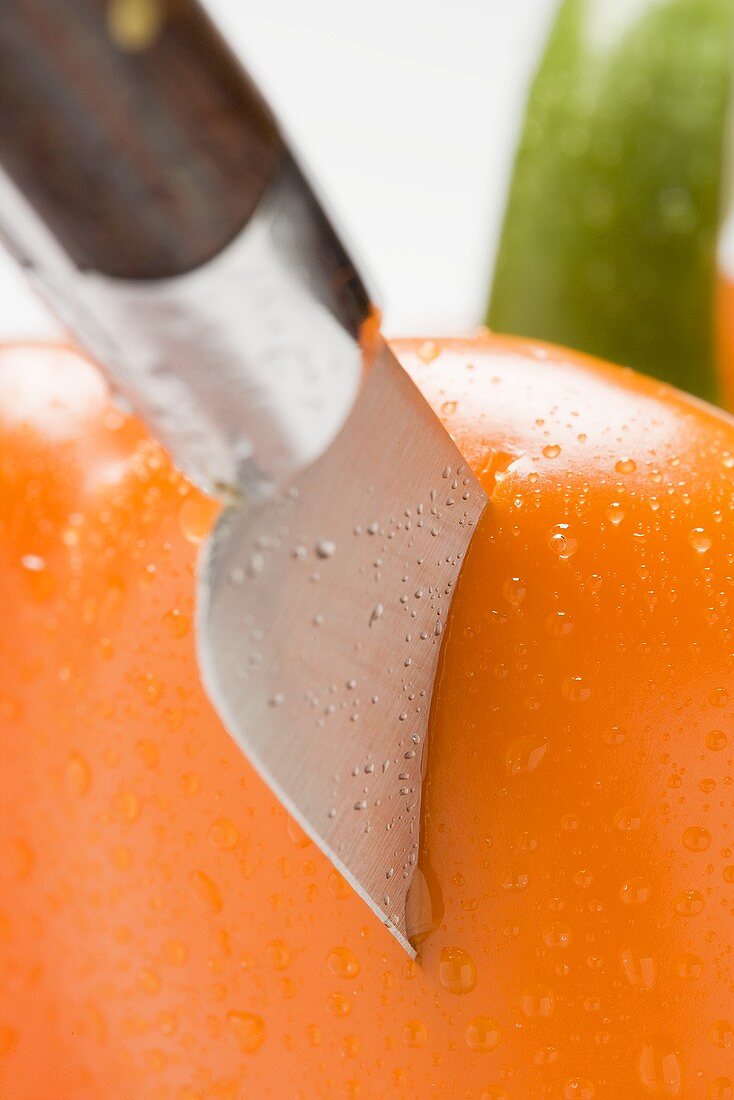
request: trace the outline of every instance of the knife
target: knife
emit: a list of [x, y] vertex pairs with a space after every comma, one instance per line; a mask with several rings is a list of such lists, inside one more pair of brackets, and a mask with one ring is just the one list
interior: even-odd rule
[[487, 498], [450, 438], [381, 338], [373, 298], [268, 106], [197, 0], [7, 0], [0, 6], [0, 233], [38, 290], [193, 482], [226, 505], [202, 552], [197, 581], [197, 645], [203, 683], [225, 726], [284, 805], [410, 953], [421, 910], [421, 880], [416, 870], [426, 733], [440, 642], [459, 570]]

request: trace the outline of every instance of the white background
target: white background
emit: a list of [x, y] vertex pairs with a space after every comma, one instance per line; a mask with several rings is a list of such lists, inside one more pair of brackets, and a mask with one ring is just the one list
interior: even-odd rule
[[[528, 80], [557, 2], [553, 0], [208, 0], [208, 5], [266, 93], [333, 208], [377, 292], [389, 334], [441, 334], [473, 329], [482, 318], [517, 129]], [[0, 337], [47, 335], [57, 330], [43, 308], [29, 293], [8, 258], [0, 253]]]

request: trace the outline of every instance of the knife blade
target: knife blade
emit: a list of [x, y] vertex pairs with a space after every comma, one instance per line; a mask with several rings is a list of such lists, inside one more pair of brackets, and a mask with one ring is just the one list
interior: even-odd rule
[[128, 37], [102, 0], [9, 0], [0, 10], [0, 231], [36, 286], [193, 481], [228, 504], [201, 555], [197, 592], [197, 643], [203, 682], [225, 725], [278, 797], [411, 954], [406, 909], [418, 855], [421, 783], [432, 690], [440, 644], [457, 575], [487, 498], [454, 444], [376, 331], [375, 306], [347, 250], [264, 102], [195, 0], [159, 5], [157, 18]]
[[273, 499], [225, 511], [204, 553], [199, 586], [199, 649], [205, 684], [228, 728], [283, 803], [411, 953], [405, 907], [418, 855], [420, 796], [430, 704], [441, 639], [457, 575], [487, 498], [450, 438], [383, 342], [363, 388], [341, 433], [322, 456]]

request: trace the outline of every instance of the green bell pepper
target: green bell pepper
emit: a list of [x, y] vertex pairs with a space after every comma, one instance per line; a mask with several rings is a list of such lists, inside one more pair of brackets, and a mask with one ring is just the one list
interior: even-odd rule
[[493, 330], [550, 340], [643, 370], [711, 400], [716, 398], [713, 322], [716, 235], [720, 200], [725, 123], [734, 55], [734, 0], [564, 0], [531, 88], [503, 226], [487, 320]]

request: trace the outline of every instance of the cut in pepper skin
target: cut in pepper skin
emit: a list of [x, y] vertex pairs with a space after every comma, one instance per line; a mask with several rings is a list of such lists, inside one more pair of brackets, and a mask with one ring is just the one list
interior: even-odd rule
[[530, 91], [501, 238], [487, 319], [493, 330], [550, 340], [653, 374], [711, 401], [718, 398], [713, 315], [716, 239], [723, 171], [723, 142], [734, 60], [734, 5], [728, 0], [564, 0]]
[[726, 1100], [734, 1086], [734, 617], [734, 421], [664, 385], [575, 355], [522, 341], [480, 335], [471, 340], [396, 343], [396, 351], [492, 494], [458, 583], [443, 646], [430, 729], [416, 914], [422, 933], [420, 962], [413, 963], [285, 813], [222, 728], [199, 683], [193, 637], [195, 556], [216, 509], [189, 486], [140, 424], [113, 407], [99, 374], [71, 350], [25, 346], [0, 351], [0, 744], [0, 1096], [21, 1100], [167, 1100], [402, 1096], [414, 1100], [629, 1100], [651, 1096]]

